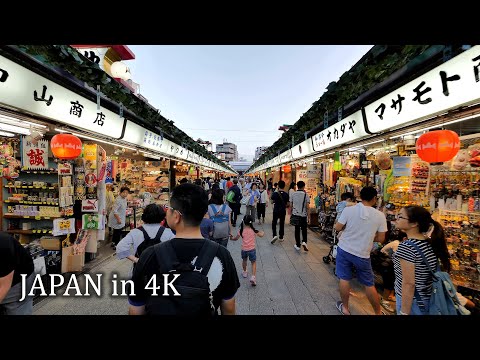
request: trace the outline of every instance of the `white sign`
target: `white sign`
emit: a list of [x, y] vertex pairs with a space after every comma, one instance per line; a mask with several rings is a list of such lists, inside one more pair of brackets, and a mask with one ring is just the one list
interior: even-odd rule
[[37, 170], [44, 170], [49, 168], [48, 163], [48, 149], [49, 145], [48, 140], [39, 140], [35, 145], [31, 141], [27, 141], [25, 136], [22, 136], [22, 166], [28, 169]]
[[0, 103], [30, 112], [66, 124], [95, 133], [118, 139], [121, 135], [124, 121], [119, 115], [104, 108], [97, 109], [97, 104], [39, 75], [4, 57], [0, 56]]
[[308, 138], [308, 139], [297, 145], [293, 147], [292, 152], [293, 159], [296, 159], [307, 156], [313, 153], [314, 151], [313, 149], [312, 138]]
[[279, 163], [282, 164], [287, 163], [293, 160], [292, 151], [291, 149], [290, 149], [280, 154], [279, 159]]
[[374, 133], [414, 122], [445, 112], [450, 109], [475, 102], [480, 99], [480, 46], [475, 46], [468, 50], [385, 96], [365, 107], [366, 118], [369, 131]]
[[358, 140], [369, 135], [365, 130], [363, 119], [361, 112], [360, 110], [322, 131], [316, 134], [312, 137], [313, 143], [313, 148], [315, 152], [321, 151]]
[[191, 161], [206, 167], [226, 170], [211, 161], [189, 151], [181, 146], [170, 141], [164, 138], [159, 134], [150, 131], [145, 128], [138, 125], [127, 119], [127, 122], [124, 135], [122, 139], [123, 140], [129, 143], [149, 149], [159, 153], [159, 155], [165, 154], [165, 156], [171, 156], [182, 159]]
[[82, 200], [82, 212], [98, 212], [98, 200], [96, 199], [85, 199], [87, 200]]

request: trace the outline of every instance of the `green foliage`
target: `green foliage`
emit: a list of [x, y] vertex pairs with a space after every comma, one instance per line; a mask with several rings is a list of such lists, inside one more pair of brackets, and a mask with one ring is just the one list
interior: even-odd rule
[[327, 86], [327, 90], [318, 100], [313, 103], [311, 108], [301, 116], [299, 120], [258, 159], [251, 167], [252, 169], [262, 164], [269, 159], [286, 150], [291, 143], [292, 136], [294, 136], [296, 145], [304, 140], [304, 133], [313, 128], [323, 121], [324, 114], [327, 110], [332, 113], [336, 113], [337, 109], [348, 104], [373, 87], [386, 79], [396, 71], [404, 66], [414, 58], [423, 53], [431, 46], [427, 45], [406, 45], [402, 46], [376, 45], [358, 62], [349, 70], [344, 73], [337, 82], [333, 81]]
[[117, 103], [121, 103], [130, 111], [144, 120], [153, 127], [158, 126], [178, 144], [184, 144], [191, 150], [209, 160], [224, 167], [229, 167], [224, 163], [218, 159], [202, 146], [196, 142], [180, 129], [173, 125], [173, 122], [165, 118], [121, 84], [115, 81], [96, 64], [87, 59], [75, 49], [67, 45], [17, 45], [16, 48], [28, 54], [48, 66], [60, 68], [95, 89], [100, 85], [102, 93], [111, 100]]

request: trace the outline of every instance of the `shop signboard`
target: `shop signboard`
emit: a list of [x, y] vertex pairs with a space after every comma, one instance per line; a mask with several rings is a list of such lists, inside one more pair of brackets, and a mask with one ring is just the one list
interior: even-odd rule
[[324, 151], [328, 149], [352, 142], [363, 138], [369, 136], [369, 134], [366, 130], [361, 112], [360, 110], [322, 131], [316, 134], [312, 138], [314, 152]]
[[49, 168], [48, 163], [48, 153], [49, 145], [48, 140], [40, 140], [35, 143], [31, 141], [27, 140], [24, 135], [22, 138], [22, 166], [27, 169], [34, 170], [45, 170]]
[[98, 110], [96, 103], [73, 92], [44, 77], [39, 75], [0, 55], [0, 103], [48, 118], [78, 128], [117, 139], [121, 137], [124, 120], [116, 113], [102, 107]]
[[288, 150], [279, 155], [279, 164], [283, 164], [291, 162], [293, 160], [292, 151], [291, 149]]
[[480, 99], [480, 46], [473, 46], [472, 48], [460, 54], [412, 81], [402, 86], [365, 107], [365, 115], [369, 132], [375, 133], [392, 128], [397, 128], [407, 124], [414, 123], [445, 112], [453, 108], [474, 103]]
[[293, 159], [297, 159], [300, 158], [305, 157], [313, 153], [314, 151], [313, 149], [312, 138], [308, 138], [308, 139], [297, 145], [292, 148], [292, 155]]

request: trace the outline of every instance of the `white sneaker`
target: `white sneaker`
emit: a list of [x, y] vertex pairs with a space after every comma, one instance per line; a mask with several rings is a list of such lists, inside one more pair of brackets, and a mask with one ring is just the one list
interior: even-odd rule
[[273, 244], [277, 241], [278, 237], [279, 236], [274, 236], [272, 240], [271, 239], [271, 244]]
[[284, 238], [279, 238], [279, 241], [282, 242], [284, 241]]
[[294, 249], [298, 251], [300, 251], [300, 247], [299, 247], [296, 245], [294, 245]]
[[246, 271], [242, 271], [242, 274], [243, 278], [247, 278], [248, 276], [248, 272]]
[[307, 245], [307, 243], [306, 242], [302, 242], [302, 246], [305, 251], [309, 251]]

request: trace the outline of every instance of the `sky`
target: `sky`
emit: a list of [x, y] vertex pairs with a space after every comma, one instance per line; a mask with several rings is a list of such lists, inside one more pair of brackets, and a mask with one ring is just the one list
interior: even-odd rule
[[284, 124], [293, 124], [322, 96], [330, 82], [337, 81], [342, 74], [348, 71], [373, 45], [280, 45], [226, 45], [216, 46], [194, 45], [128, 45], [135, 55], [136, 59], [124, 62], [130, 67], [133, 81], [140, 84], [140, 92], [154, 108], [160, 109], [161, 114], [194, 139], [208, 140], [214, 144], [213, 150], [225, 140], [237, 145], [239, 155], [249, 160], [253, 159], [256, 147], [272, 145], [283, 133], [277, 128]]

